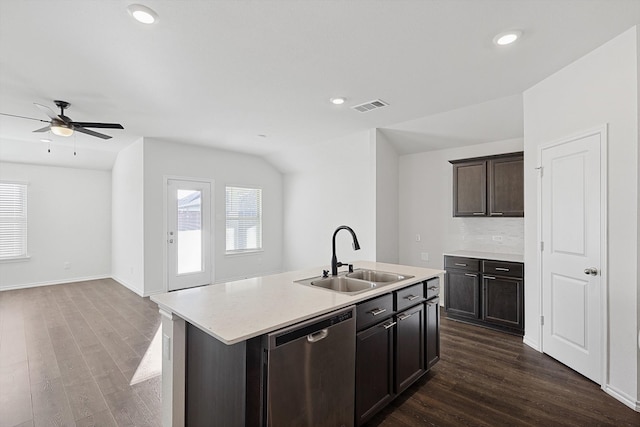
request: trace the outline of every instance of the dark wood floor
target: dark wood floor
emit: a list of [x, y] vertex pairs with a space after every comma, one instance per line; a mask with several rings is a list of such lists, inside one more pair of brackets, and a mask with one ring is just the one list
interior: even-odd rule
[[129, 385], [160, 324], [157, 306], [147, 298], [141, 298], [111, 279], [0, 292], [0, 426], [159, 426], [161, 422], [161, 377], [157, 376], [133, 385]]
[[522, 343], [523, 338], [449, 320], [443, 317], [441, 323], [441, 361], [421, 380], [408, 390], [368, 423], [366, 427], [456, 426], [640, 426], [640, 413], [634, 411], [603, 392], [599, 386], [553, 359], [530, 348]]
[[[0, 426], [160, 426], [161, 380], [158, 376], [130, 386], [131, 381], [160, 324], [159, 314], [154, 303], [138, 296], [111, 280], [94, 281], [21, 290], [0, 292]], [[428, 374], [370, 422], [367, 427], [457, 426], [640, 426], [640, 415], [604, 393], [598, 386], [552, 359], [524, 345], [521, 338], [451, 321], [442, 318], [442, 359]]]

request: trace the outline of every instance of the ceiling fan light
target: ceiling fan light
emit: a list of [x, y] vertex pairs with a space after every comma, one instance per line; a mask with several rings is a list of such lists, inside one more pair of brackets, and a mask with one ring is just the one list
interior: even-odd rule
[[157, 13], [148, 7], [138, 4], [133, 4], [126, 7], [131, 16], [136, 20], [144, 24], [152, 24], [156, 22], [158, 18]]
[[71, 136], [74, 132], [75, 131], [71, 128], [63, 126], [56, 126], [52, 125], [50, 129], [52, 133], [58, 136], [61, 136], [66, 137]]

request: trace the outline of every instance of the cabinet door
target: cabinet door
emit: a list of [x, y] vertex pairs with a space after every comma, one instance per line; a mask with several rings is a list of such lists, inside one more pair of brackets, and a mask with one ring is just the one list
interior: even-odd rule
[[440, 338], [439, 331], [440, 319], [439, 315], [440, 313], [439, 298], [433, 298], [425, 303], [425, 369], [428, 370], [440, 359]]
[[447, 270], [445, 285], [445, 306], [447, 313], [456, 316], [462, 316], [476, 319], [480, 319], [480, 274], [454, 270]]
[[453, 216], [485, 216], [487, 211], [486, 206], [486, 170], [487, 162], [484, 160], [453, 164]]
[[483, 275], [483, 320], [489, 323], [510, 327], [520, 330], [524, 329], [523, 279]]
[[424, 357], [424, 353], [425, 349], [424, 344], [425, 330], [424, 307], [423, 303], [396, 315], [396, 320], [397, 324], [396, 329], [396, 393], [399, 394], [410, 385], [425, 372]]
[[391, 319], [358, 333], [356, 337], [356, 380], [355, 419], [358, 426], [364, 423], [393, 399], [393, 374], [394, 356], [393, 351], [395, 322]]
[[523, 156], [519, 155], [517, 156], [494, 159], [488, 161], [489, 177], [489, 216], [524, 216], [524, 179]]

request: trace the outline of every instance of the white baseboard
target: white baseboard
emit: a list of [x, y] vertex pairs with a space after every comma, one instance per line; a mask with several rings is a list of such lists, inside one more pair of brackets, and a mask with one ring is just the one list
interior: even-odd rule
[[542, 352], [542, 350], [539, 345], [539, 343], [532, 341], [526, 336], [524, 336], [523, 341], [523, 343], [539, 352]]
[[14, 290], [21, 289], [62, 284], [66, 284], [80, 282], [85, 281], [98, 280], [112, 278], [108, 275], [101, 275], [99, 276], [94, 276], [80, 277], [68, 278], [60, 280], [50, 281], [36, 282], [24, 284], [4, 286], [0, 286], [0, 291]]
[[143, 297], [145, 296], [143, 292], [141, 292], [135, 287], [129, 283], [128, 283], [124, 280], [120, 278], [115, 276], [111, 276], [112, 279], [117, 282], [121, 285], [140, 296]]
[[606, 385], [602, 388], [605, 392], [630, 408], [640, 413], [640, 402], [633, 397], [609, 385]]

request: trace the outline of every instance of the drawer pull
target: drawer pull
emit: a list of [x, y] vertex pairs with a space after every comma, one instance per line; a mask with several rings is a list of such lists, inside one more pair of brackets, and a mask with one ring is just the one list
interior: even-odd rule
[[455, 263], [454, 265], [458, 266], [465, 267], [468, 265], [464, 263]]
[[374, 316], [375, 316], [379, 315], [387, 311], [385, 308], [376, 308], [368, 312]]
[[396, 322], [389, 322], [382, 325], [385, 329], [388, 329], [392, 327], [398, 323]]
[[507, 272], [511, 270], [509, 268], [497, 267], [494, 269], [497, 271], [505, 271]]
[[469, 273], [465, 273], [465, 276], [473, 277], [477, 277], [477, 275], [475, 274]]
[[404, 298], [410, 301], [412, 301], [416, 299], [420, 298], [420, 296], [414, 295], [409, 295]]
[[501, 216], [504, 214], [501, 212], [493, 212], [489, 215], [496, 216]]
[[428, 290], [434, 291], [432, 290], [438, 290], [439, 287], [437, 286], [430, 286], [432, 287], [428, 287]]
[[405, 314], [407, 313], [399, 315], [398, 316], [398, 320], [401, 321], [406, 320], [406, 319], [411, 317], [414, 314]]
[[474, 212], [473, 215], [485, 215], [485, 213], [483, 212]]
[[493, 276], [489, 276], [485, 275], [484, 278], [487, 279], [494, 280], [497, 279]]

